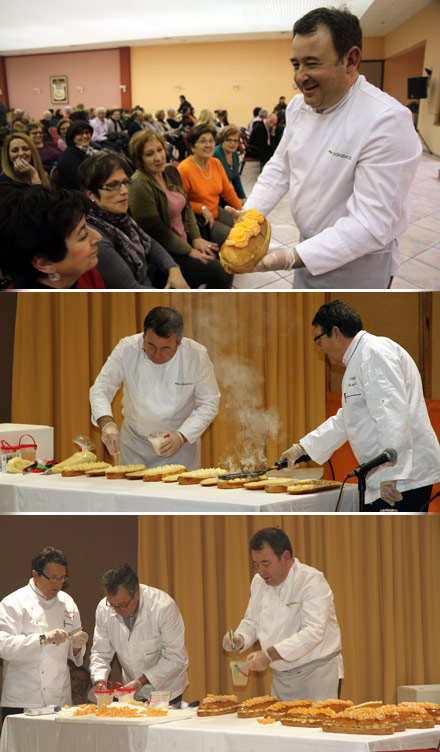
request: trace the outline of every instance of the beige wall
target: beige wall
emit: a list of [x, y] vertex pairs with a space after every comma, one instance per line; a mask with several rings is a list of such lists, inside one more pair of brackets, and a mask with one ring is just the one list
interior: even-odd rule
[[[271, 110], [282, 94], [289, 101], [293, 95], [293, 71], [289, 61], [291, 54], [291, 39], [204, 43], [158, 46], [133, 47], [131, 53], [133, 105], [140, 104], [150, 111], [179, 105], [179, 95], [183, 93], [193, 105], [197, 116], [201, 109], [228, 109], [229, 121], [242, 126], [251, 121], [253, 107], [259, 106]], [[363, 59], [377, 59], [382, 57], [382, 39], [364, 39]], [[233, 84], [239, 84], [239, 89], [234, 91]], [[176, 85], [183, 87], [180, 91], [176, 89]]]
[[425, 53], [425, 44], [409, 52], [390, 59], [385, 61], [384, 84], [384, 90], [389, 94], [397, 99], [404, 105], [408, 104], [407, 87], [408, 79], [425, 75], [423, 66]]
[[387, 60], [410, 51], [419, 46], [425, 44], [425, 51], [423, 67], [433, 70], [428, 99], [421, 101], [418, 126], [421, 133], [430, 147], [436, 154], [440, 154], [440, 127], [434, 124], [439, 112], [439, 101], [440, 61], [439, 49], [440, 29], [440, 0], [435, 1], [384, 38], [384, 56]]

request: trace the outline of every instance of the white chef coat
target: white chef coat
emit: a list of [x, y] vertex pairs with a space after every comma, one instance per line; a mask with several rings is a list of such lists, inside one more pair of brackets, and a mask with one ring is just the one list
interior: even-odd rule
[[2, 707], [15, 707], [36, 708], [54, 704], [62, 705], [71, 703], [71, 693], [70, 674], [66, 660], [71, 659], [78, 667], [82, 665], [85, 648], [84, 645], [75, 657], [70, 639], [59, 645], [40, 645], [39, 635], [54, 629], [64, 629], [69, 632], [81, 626], [80, 614], [72, 597], [61, 590], [55, 598], [49, 599], [43, 597], [31, 578], [28, 585], [6, 596], [0, 604], [0, 658], [3, 658], [3, 682], [1, 702]]
[[[254, 575], [251, 585], [251, 595], [245, 615], [236, 630], [245, 640], [244, 651], [258, 639], [263, 649], [274, 646], [283, 659], [272, 661], [270, 665], [274, 672], [286, 672], [326, 659], [330, 660], [341, 655], [341, 637], [335, 611], [332, 591], [322, 573], [295, 558], [292, 566], [285, 580], [276, 587], [268, 586], [259, 574]], [[342, 670], [342, 661], [340, 657], [340, 665]]]
[[266, 215], [289, 190], [291, 213], [300, 232], [300, 241], [296, 248], [306, 268], [295, 270], [294, 287], [309, 288], [386, 288], [391, 275], [397, 275], [400, 268], [398, 239], [408, 225], [408, 194], [422, 151], [410, 111], [396, 100], [372, 85], [361, 74], [340, 102], [320, 114], [304, 102], [303, 95], [294, 96], [287, 108], [285, 133], [271, 160], [266, 164], [245, 205], [245, 209], [256, 208]]
[[141, 584], [138, 611], [132, 631], [127, 627], [122, 617], [106, 604], [106, 598], [101, 600], [97, 608], [93, 642], [90, 659], [90, 670], [93, 682], [107, 679], [110, 672], [110, 664], [115, 652], [121, 665], [123, 682], [126, 683], [137, 678], [143, 674], [150, 680], [137, 695], [147, 698], [153, 690], [170, 691], [170, 700], [180, 695], [188, 684], [187, 672], [188, 658], [184, 640], [185, 629], [182, 617], [174, 600], [166, 593], [158, 589]]
[[[122, 382], [124, 382], [123, 403], [123, 414], [127, 425], [121, 432], [121, 460], [125, 462], [142, 461], [149, 467], [171, 463], [185, 464], [190, 469], [196, 469], [200, 451], [199, 438], [217, 415], [220, 397], [212, 363], [205, 347], [185, 336], [172, 359], [165, 364], [155, 364], [148, 357], [143, 348], [143, 334], [136, 334], [120, 340], [108, 358], [90, 391], [90, 399], [92, 410], [92, 421], [96, 426], [98, 418], [112, 414], [111, 403]], [[148, 434], [160, 431], [180, 431], [188, 441], [171, 457], [158, 457], [147, 439]]]
[[347, 439], [359, 464], [372, 459], [388, 448], [394, 448], [399, 456], [395, 465], [386, 464], [369, 471], [367, 478], [365, 502], [370, 503], [380, 498], [380, 482], [396, 480], [400, 492], [440, 482], [440, 445], [430, 422], [424, 398], [420, 374], [412, 358], [402, 347], [388, 338], [375, 336], [361, 330], [351, 343], [342, 384], [342, 406], [335, 415], [300, 440], [301, 444], [312, 459], [322, 465]]

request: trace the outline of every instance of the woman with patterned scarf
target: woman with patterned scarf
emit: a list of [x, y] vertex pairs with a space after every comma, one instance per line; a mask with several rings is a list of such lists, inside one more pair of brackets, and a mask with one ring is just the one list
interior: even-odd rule
[[[189, 289], [178, 265], [163, 247], [143, 231], [127, 213], [130, 178], [130, 167], [123, 156], [102, 151], [87, 158], [81, 165], [78, 172], [81, 188], [92, 202], [87, 222], [103, 236], [99, 244], [99, 254], [98, 269], [107, 289], [141, 289], [157, 287]], [[155, 278], [160, 280], [154, 285]]]

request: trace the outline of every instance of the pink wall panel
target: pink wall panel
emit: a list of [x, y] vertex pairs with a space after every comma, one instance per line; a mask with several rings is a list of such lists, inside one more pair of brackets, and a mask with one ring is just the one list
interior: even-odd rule
[[[62, 53], [9, 57], [5, 58], [10, 107], [28, 110], [31, 115], [39, 119], [46, 108], [61, 106], [52, 104], [50, 90], [50, 76], [66, 75], [68, 79], [68, 89], [69, 105], [74, 106], [78, 103], [83, 103], [87, 107], [103, 106], [108, 107], [121, 105], [119, 49], [86, 51], [74, 53]], [[82, 93], [76, 90], [76, 86], [82, 86], [84, 90]], [[36, 93], [33, 88], [40, 88], [41, 94]]]

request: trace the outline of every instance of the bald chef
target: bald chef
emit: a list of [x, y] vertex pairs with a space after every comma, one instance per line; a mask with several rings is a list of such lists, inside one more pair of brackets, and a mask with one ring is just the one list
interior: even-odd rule
[[[107, 360], [90, 391], [92, 422], [101, 428], [103, 442], [112, 456], [121, 452], [121, 463], [140, 463], [153, 467], [169, 463], [185, 465], [189, 470], [200, 468], [200, 436], [217, 416], [220, 397], [212, 363], [205, 347], [191, 339], [183, 337], [183, 317], [176, 309], [160, 306], [152, 309], [144, 320], [144, 332], [121, 339]], [[124, 383], [123, 402], [124, 419], [120, 435], [111, 411], [111, 403], [122, 382]], [[156, 453], [148, 438], [149, 434], [161, 432], [165, 435]]]

